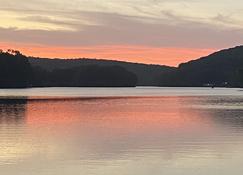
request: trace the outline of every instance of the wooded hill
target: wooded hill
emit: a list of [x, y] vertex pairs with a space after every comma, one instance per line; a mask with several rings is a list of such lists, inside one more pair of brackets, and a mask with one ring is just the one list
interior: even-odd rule
[[54, 59], [27, 57], [23, 55], [18, 51], [10, 50], [6, 52], [0, 51], [0, 87], [3, 88], [26, 87], [123, 87], [146, 86], [189, 86], [194, 87], [209, 86], [232, 87], [243, 87], [243, 46], [239, 46], [237, 47], [223, 50], [201, 58], [181, 64], [177, 67], [173, 67], [157, 65], [151, 65], [118, 61], [95, 59], [89, 59], [85, 58], [79, 59]]

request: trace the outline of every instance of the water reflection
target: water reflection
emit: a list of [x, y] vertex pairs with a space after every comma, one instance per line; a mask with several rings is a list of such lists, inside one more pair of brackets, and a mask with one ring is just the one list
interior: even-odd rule
[[243, 142], [243, 128], [241, 104], [243, 100], [239, 97], [163, 97], [159, 98], [147, 97], [145, 98], [95, 98], [60, 100], [34, 100], [0, 101], [0, 127], [1, 131], [0, 138], [0, 170], [6, 174], [78, 174], [84, 175], [89, 174], [140, 174], [145, 175], [152, 172], [156, 175], [161, 173], [170, 174], [225, 174], [231, 172], [235, 174], [240, 174], [241, 167], [237, 162], [243, 161], [243, 150], [241, 146]]
[[198, 101], [198, 97], [191, 98], [191, 107], [198, 110], [207, 112], [207, 115], [210, 116], [214, 123], [219, 124], [224, 124], [226, 128], [227, 127], [231, 127], [233, 129], [238, 129], [242, 130], [243, 128], [243, 98], [240, 96], [227, 96], [229, 97], [221, 96], [216, 96], [218, 97], [213, 97], [201, 98]]
[[23, 156], [27, 155], [27, 151], [24, 151], [28, 148], [28, 144], [22, 144], [20, 139], [25, 135], [24, 128], [26, 121], [25, 122], [26, 116], [27, 100], [23, 98], [24, 99], [6, 100], [0, 100], [0, 165], [4, 164], [8, 164], [17, 161], [19, 155], [23, 155]]
[[23, 124], [25, 121], [26, 110], [27, 104], [27, 99], [26, 99], [22, 98], [24, 99], [6, 100], [0, 100], [0, 124]]

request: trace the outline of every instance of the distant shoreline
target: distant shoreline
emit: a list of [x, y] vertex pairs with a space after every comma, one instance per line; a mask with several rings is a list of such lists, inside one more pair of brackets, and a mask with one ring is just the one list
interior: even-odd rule
[[6, 101], [13, 102], [38, 101], [44, 101], [48, 100], [53, 101], [68, 101], [83, 100], [87, 101], [98, 100], [105, 100], [133, 98], [142, 98], [146, 99], [151, 98], [162, 98], [167, 97], [171, 98], [182, 97], [189, 97], [214, 96], [243, 96], [242, 89], [238, 88], [224, 88], [222, 87], [218, 88], [196, 87], [142, 87], [132, 88], [126, 87], [106, 88], [99, 88], [95, 87], [89, 88], [76, 88], [78, 87], [70, 88], [71, 87], [66, 88], [62, 87], [63, 88], [33, 88], [11, 89], [0, 89], [0, 103]]

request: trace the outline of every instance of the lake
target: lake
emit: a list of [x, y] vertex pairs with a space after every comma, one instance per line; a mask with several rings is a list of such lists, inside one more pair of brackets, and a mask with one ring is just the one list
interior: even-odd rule
[[140, 87], [136, 88], [44, 88], [22, 89], [0, 89], [0, 173], [6, 175], [131, 175], [225, 175], [241, 175], [243, 171], [243, 93], [242, 89], [210, 88], [173, 88]]

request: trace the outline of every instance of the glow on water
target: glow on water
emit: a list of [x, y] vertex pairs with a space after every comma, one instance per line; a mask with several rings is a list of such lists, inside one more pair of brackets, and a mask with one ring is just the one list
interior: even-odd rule
[[[232, 174], [240, 175], [243, 170], [241, 163], [243, 159], [243, 111], [242, 107], [243, 101], [243, 95], [238, 94], [242, 92], [237, 89], [221, 89], [217, 90], [205, 89], [190, 88], [174, 89], [174, 95], [165, 88], [145, 89], [143, 95], [141, 89], [126, 88], [122, 97], [120, 93], [116, 99], [113, 93], [123, 90], [107, 88], [97, 89], [102, 97], [108, 98], [98, 98], [42, 99], [35, 98], [29, 101], [27, 96], [50, 96], [56, 88], [47, 89], [41, 89], [39, 95], [37, 89], [24, 90], [29, 92], [23, 95], [27, 98], [0, 100], [0, 171], [7, 175], [24, 174], [43, 175], [62, 175], [66, 174], [83, 175], [91, 174], [104, 175], [132, 175], [136, 174], [147, 175], [173, 174], [177, 175]], [[85, 88], [65, 88], [65, 93], [61, 94], [62, 89], [57, 88], [55, 96], [69, 97], [66, 94], [74, 94], [70, 97], [75, 97], [75, 94], [84, 94], [89, 90]], [[18, 96], [18, 90], [0, 90], [1, 96], [9, 97]], [[186, 94], [190, 92], [197, 92], [192, 96]], [[133, 93], [141, 96], [128, 96]]]

